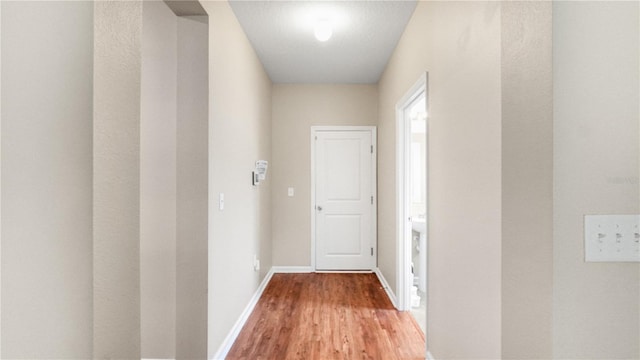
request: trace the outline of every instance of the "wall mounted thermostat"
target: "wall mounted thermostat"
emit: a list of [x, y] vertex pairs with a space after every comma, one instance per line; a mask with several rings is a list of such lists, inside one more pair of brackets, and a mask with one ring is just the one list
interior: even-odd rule
[[266, 174], [268, 166], [268, 161], [264, 160], [258, 160], [255, 165], [255, 169], [252, 173], [252, 177], [253, 185], [255, 186], [259, 185], [260, 181], [265, 180], [266, 178]]

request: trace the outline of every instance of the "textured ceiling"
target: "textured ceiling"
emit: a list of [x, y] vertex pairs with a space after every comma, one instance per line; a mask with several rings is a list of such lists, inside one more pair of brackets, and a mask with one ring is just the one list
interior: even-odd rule
[[[416, 5], [416, 1], [262, 1], [229, 0], [230, 4], [246, 34], [256, 51], [272, 81], [276, 83], [377, 83]], [[318, 42], [314, 36], [314, 22], [317, 17], [330, 18], [334, 25], [332, 38], [326, 42]]]

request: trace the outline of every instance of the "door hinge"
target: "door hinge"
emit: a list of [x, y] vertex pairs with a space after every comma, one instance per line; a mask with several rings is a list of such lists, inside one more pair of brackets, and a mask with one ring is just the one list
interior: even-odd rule
[[374, 250], [372, 246], [370, 250], [371, 250], [371, 256], [375, 255], [374, 254]]
[[315, 136], [315, 140], [319, 139], [317, 138], [319, 137]]
[[370, 199], [371, 201], [372, 206], [373, 204], [374, 199], [373, 194]]
[[373, 146], [372, 144], [370, 148], [371, 150], [371, 154], [373, 154]]

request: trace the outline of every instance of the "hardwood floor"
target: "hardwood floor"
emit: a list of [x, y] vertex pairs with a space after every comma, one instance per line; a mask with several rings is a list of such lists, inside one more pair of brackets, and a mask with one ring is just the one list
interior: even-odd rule
[[399, 312], [393, 307], [375, 274], [310, 273], [306, 274], [275, 274], [272, 278], [255, 308], [228, 354], [227, 359], [316, 359], [320, 360], [341, 359], [425, 359], [425, 336], [409, 312]]

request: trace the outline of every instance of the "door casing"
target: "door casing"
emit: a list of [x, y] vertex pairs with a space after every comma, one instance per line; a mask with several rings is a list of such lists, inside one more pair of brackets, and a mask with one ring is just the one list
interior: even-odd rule
[[[397, 103], [396, 108], [396, 225], [397, 232], [396, 237], [397, 252], [396, 265], [397, 296], [398, 302], [396, 308], [401, 311], [407, 311], [411, 309], [410, 301], [411, 297], [410, 271], [411, 257], [411, 227], [408, 196], [410, 188], [409, 179], [407, 175], [410, 164], [407, 153], [410, 149], [410, 123], [406, 122], [405, 111], [416, 98], [424, 94], [428, 111], [429, 107], [428, 84], [428, 75], [426, 71]], [[427, 116], [426, 147], [427, 157], [426, 174], [427, 184], [425, 184], [427, 190], [425, 198], [426, 205], [427, 249], [427, 258], [425, 264], [427, 268], [427, 285], [425, 292], [427, 307], [427, 315], [424, 321], [426, 322], [428, 317], [429, 271], [428, 272], [429, 243], [428, 238], [430, 217], [428, 183], [429, 174], [428, 167], [429, 131], [429, 116]]]
[[316, 196], [315, 192], [316, 182], [315, 178], [316, 174], [316, 168], [315, 159], [316, 155], [315, 146], [315, 138], [318, 132], [327, 131], [370, 131], [372, 136], [372, 147], [373, 145], [371, 183], [374, 194], [374, 199], [372, 207], [371, 238], [371, 245], [374, 250], [374, 255], [375, 259], [373, 268], [370, 270], [374, 270], [377, 266], [377, 175], [377, 135], [375, 126], [312, 126], [310, 134], [311, 157], [310, 161], [311, 173], [311, 204], [310, 208], [311, 224], [311, 268], [314, 272], [317, 270], [316, 265]]

